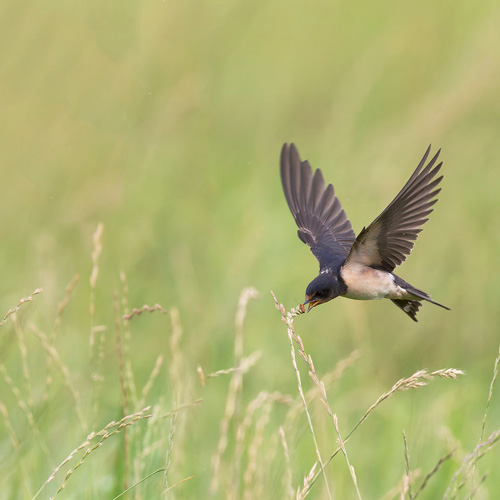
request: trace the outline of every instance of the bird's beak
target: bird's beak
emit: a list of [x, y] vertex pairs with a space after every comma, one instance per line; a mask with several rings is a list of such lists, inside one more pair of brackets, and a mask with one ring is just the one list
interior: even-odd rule
[[308, 305], [308, 309], [307, 312], [311, 312], [309, 311], [320, 303], [320, 301], [316, 300], [317, 301], [306, 299], [302, 305], [303, 307], [307, 304]]

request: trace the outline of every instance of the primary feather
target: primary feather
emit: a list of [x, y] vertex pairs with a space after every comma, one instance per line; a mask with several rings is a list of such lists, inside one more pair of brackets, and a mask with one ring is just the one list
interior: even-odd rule
[[434, 167], [440, 152], [435, 155], [423, 169], [430, 151], [430, 145], [423, 158], [406, 184], [384, 211], [366, 228], [361, 231], [352, 247], [347, 259], [348, 263], [355, 262], [387, 271], [392, 272], [394, 268], [402, 263], [411, 252], [424, 223], [428, 221], [427, 217], [433, 210], [433, 206], [437, 201], [436, 196], [441, 190], [436, 188], [444, 176], [435, 178], [441, 167], [441, 163]]
[[355, 234], [350, 223], [345, 214], [331, 184], [325, 187], [325, 183], [321, 172], [318, 168], [314, 173], [311, 167], [307, 161], [302, 162], [294, 144], [284, 144], [281, 154], [281, 178], [285, 197], [298, 227], [298, 237], [310, 247], [312, 252], [317, 258], [320, 264], [320, 269], [330, 266], [335, 262], [340, 262], [345, 260], [355, 240]]

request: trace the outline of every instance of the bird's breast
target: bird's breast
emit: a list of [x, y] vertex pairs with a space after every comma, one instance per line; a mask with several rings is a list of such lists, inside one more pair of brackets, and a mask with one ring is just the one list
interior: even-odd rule
[[347, 292], [344, 296], [348, 298], [360, 300], [373, 300], [385, 298], [391, 298], [398, 294], [399, 287], [395, 284], [394, 280], [391, 274], [384, 271], [374, 269], [358, 263], [344, 265], [340, 270], [340, 274], [347, 287]]

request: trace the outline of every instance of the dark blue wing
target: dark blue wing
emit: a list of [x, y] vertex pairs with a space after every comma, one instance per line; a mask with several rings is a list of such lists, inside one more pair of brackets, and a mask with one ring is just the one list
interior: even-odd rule
[[326, 186], [320, 169], [313, 171], [307, 160], [302, 162], [294, 143], [289, 145], [284, 143], [281, 154], [281, 177], [284, 193], [290, 209], [298, 227], [298, 237], [310, 247], [320, 264], [320, 270], [340, 264], [345, 260], [355, 240], [355, 234], [338, 199], [335, 195], [333, 185]]
[[406, 184], [390, 204], [375, 220], [371, 225], [361, 231], [356, 240], [347, 259], [347, 263], [359, 263], [391, 272], [397, 266], [402, 263], [411, 252], [415, 242], [437, 200], [436, 196], [441, 190], [437, 187], [444, 176], [436, 177], [440, 170], [442, 162], [435, 166], [440, 151], [425, 165], [430, 152], [430, 145], [423, 158]]

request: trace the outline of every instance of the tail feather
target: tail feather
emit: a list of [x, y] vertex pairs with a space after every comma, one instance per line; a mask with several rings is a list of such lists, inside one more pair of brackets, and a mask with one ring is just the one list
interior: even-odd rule
[[395, 299], [391, 299], [391, 301], [410, 317], [413, 321], [418, 322], [416, 315], [419, 309], [423, 304], [419, 301], [415, 300]]
[[450, 310], [450, 308], [446, 306], [431, 299], [431, 297], [425, 292], [421, 290], [416, 288], [408, 283], [398, 276], [393, 275], [397, 284], [411, 294], [417, 298], [427, 301], [431, 303], [447, 310]]
[[447, 310], [451, 310], [450, 308], [446, 306], [431, 299], [431, 297], [426, 293], [418, 289], [417, 289], [410, 285], [409, 287], [405, 288], [408, 292], [417, 297]]

